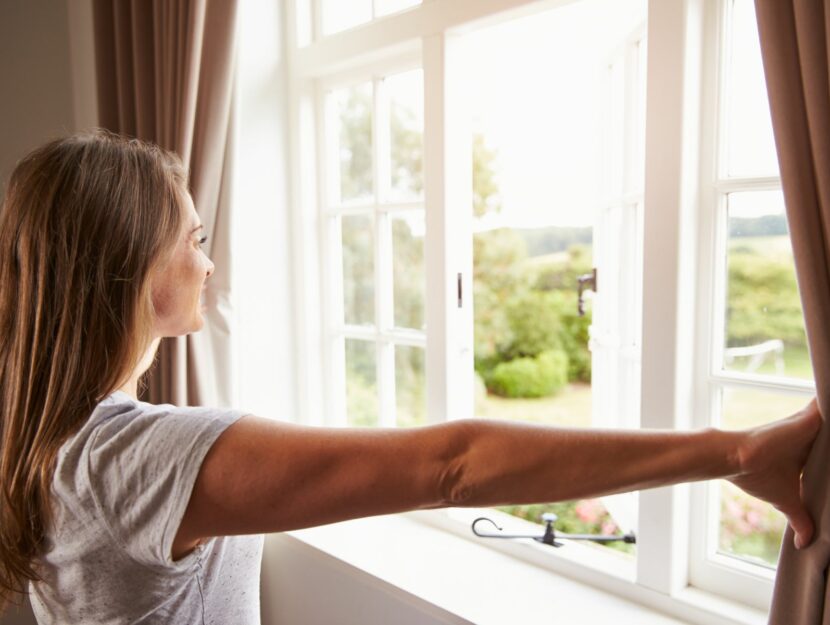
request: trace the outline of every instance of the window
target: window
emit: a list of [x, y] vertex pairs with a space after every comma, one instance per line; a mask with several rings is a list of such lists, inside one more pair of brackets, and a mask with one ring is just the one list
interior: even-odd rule
[[323, 133], [325, 140], [322, 174], [326, 187], [321, 217], [327, 242], [323, 249], [328, 274], [330, 295], [325, 326], [330, 329], [327, 344], [330, 379], [346, 393], [331, 394], [329, 407], [337, 422], [355, 426], [394, 426], [415, 425], [425, 423], [424, 207], [423, 200], [423, 74], [419, 68], [376, 75], [366, 80], [344, 84], [322, 85]]
[[[777, 163], [753, 2], [749, 0], [731, 0], [719, 4], [712, 30], [720, 36], [719, 56], [711, 63], [710, 74], [718, 77], [707, 108], [714, 113], [707, 127], [709, 149], [704, 151], [701, 213], [702, 242], [715, 252], [702, 258], [702, 300], [709, 308], [700, 312], [701, 334], [709, 339], [699, 370], [701, 412], [710, 413], [712, 424], [728, 430], [756, 426], [801, 409], [813, 392], [812, 374]], [[697, 585], [713, 589], [726, 583], [747, 589], [747, 596], [768, 596], [787, 519], [779, 512], [723, 480], [707, 484], [693, 524], [698, 548], [692, 551], [692, 581]], [[741, 571], [740, 583], [732, 572]], [[765, 586], [765, 592], [757, 593], [758, 586]]]
[[[491, 390], [515, 383], [507, 366], [495, 378], [486, 350], [514, 350], [504, 362], [559, 370], [567, 424], [649, 428], [746, 427], [800, 408], [812, 388], [760, 65], [751, 0], [608, 1], [464, 3], [449, 12], [441, 0], [395, 3], [294, 0], [290, 5], [289, 83], [294, 206], [304, 237], [297, 241], [303, 301], [321, 301], [319, 319], [303, 319], [307, 333], [319, 322], [319, 350], [310, 349], [304, 373], [308, 389], [322, 388], [322, 408], [309, 421], [336, 425], [407, 426], [471, 416], [498, 416], [504, 404]], [[638, 528], [637, 552], [610, 555], [607, 548], [533, 551], [534, 561], [582, 571], [595, 579], [640, 586], [671, 596], [689, 584], [764, 609], [768, 606], [782, 518], [728, 488], [725, 482], [643, 491], [637, 495], [581, 503], [585, 516]], [[509, 271], [481, 273], [483, 258], [512, 255], [519, 239], [523, 266], [532, 268], [533, 302], [516, 299], [517, 316], [560, 306], [574, 332], [530, 339], [568, 357], [530, 352], [498, 338], [519, 279]], [[541, 50], [545, 39], [531, 37], [528, 23], [587, 36], [586, 29], [606, 30], [600, 44]], [[570, 287], [597, 267], [599, 289], [585, 303], [588, 319], [577, 316], [576, 295], [552, 266], [565, 262]], [[554, 424], [556, 411], [527, 399], [521, 410]], [[548, 144], [536, 161], [522, 160], [522, 138]], [[620, 12], [612, 19], [579, 21], [579, 15], [590, 8]], [[449, 528], [453, 518], [466, 519], [459, 532], [469, 533], [469, 517], [457, 511], [434, 511]], [[588, 140], [581, 144], [567, 137], [566, 115]], [[501, 545], [519, 555], [530, 549]], [[376, 21], [393, 3], [395, 13]], [[348, 31], [361, 23], [360, 38]]]

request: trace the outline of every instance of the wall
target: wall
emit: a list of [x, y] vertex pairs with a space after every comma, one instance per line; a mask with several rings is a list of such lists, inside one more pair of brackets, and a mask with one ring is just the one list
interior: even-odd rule
[[30, 150], [50, 138], [72, 132], [75, 123], [69, 52], [68, 8], [64, 2], [52, 0], [4, 0], [0, 5], [0, 82], [3, 86], [3, 95], [0, 99], [0, 122], [2, 141], [0, 145], [0, 190], [4, 191], [7, 180], [16, 162]]
[[[54, 0], [3, 0], [0, 4], [0, 82], [3, 86], [3, 96], [0, 101], [0, 193], [4, 193], [8, 178], [17, 161], [46, 140], [73, 132], [76, 126], [72, 60], [70, 52], [70, 18], [68, 4]], [[21, 609], [12, 608], [0, 620], [0, 625], [27, 625], [36, 623], [27, 602]]]

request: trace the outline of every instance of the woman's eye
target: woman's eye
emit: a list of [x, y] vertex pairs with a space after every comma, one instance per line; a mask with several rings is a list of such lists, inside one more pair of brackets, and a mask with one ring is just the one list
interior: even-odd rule
[[200, 248], [208, 239], [208, 237], [206, 236], [202, 237], [198, 240], [198, 241]]

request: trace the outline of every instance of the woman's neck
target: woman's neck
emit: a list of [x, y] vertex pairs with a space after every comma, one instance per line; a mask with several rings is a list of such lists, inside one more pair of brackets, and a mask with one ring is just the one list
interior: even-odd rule
[[118, 389], [129, 395], [137, 400], [137, 386], [139, 378], [147, 371], [154, 361], [155, 356], [161, 337], [156, 337], [151, 342], [138, 366], [134, 370], [127, 382]]

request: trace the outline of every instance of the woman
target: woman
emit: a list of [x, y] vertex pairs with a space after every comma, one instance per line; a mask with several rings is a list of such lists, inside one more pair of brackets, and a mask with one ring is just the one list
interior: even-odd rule
[[822, 420], [814, 402], [787, 420], [743, 431], [627, 431], [572, 429], [468, 419], [409, 429], [354, 429], [307, 427], [273, 421], [239, 411], [151, 404], [137, 401], [138, 380], [151, 364], [160, 338], [198, 331], [203, 324], [199, 293], [215, 268], [199, 247], [205, 240], [180, 161], [173, 155], [145, 143], [101, 132], [53, 141], [23, 158], [12, 174], [0, 215], [0, 392], [2, 407], [0, 539], [0, 579], [6, 600], [28, 589], [40, 623], [257, 623], [261, 535], [365, 516], [445, 506], [485, 506], [566, 500], [722, 477], [782, 510], [802, 543], [810, 542], [814, 526], [799, 497], [800, 473]]

